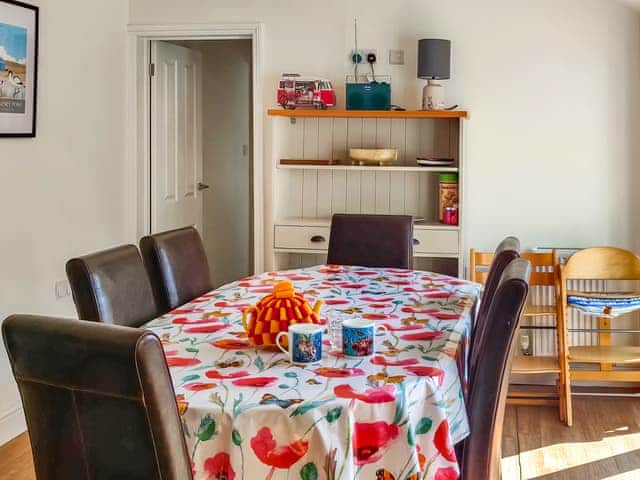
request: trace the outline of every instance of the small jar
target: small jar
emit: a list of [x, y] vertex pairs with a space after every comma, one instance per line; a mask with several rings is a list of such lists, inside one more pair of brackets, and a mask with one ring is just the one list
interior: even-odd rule
[[457, 207], [459, 202], [458, 197], [458, 173], [441, 173], [439, 176], [439, 207], [438, 218], [440, 222], [445, 223], [444, 213], [446, 208], [456, 208], [456, 225], [457, 223]]

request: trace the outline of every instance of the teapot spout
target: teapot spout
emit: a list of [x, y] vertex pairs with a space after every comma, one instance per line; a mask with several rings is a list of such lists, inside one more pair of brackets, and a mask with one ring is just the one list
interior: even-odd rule
[[321, 306], [324, 304], [324, 301], [320, 299], [317, 299], [314, 305], [313, 309], [314, 313], [315, 313], [319, 315], [320, 313]]
[[247, 317], [250, 312], [254, 311], [256, 307], [253, 305], [251, 305], [247, 307], [242, 311], [242, 324], [246, 332], [249, 332], [249, 326], [247, 321]]

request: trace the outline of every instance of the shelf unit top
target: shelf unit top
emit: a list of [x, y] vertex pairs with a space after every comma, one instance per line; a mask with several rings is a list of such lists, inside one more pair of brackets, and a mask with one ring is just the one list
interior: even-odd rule
[[467, 118], [468, 112], [461, 110], [408, 110], [404, 111], [390, 110], [354, 110], [332, 109], [321, 110], [311, 109], [292, 109], [275, 108], [266, 110], [269, 116], [291, 117], [336, 118], [386, 118], [409, 119], [444, 119]]
[[443, 173], [450, 172], [454, 173], [460, 170], [456, 167], [433, 167], [411, 166], [377, 166], [373, 165], [369, 166], [365, 165], [346, 165], [342, 164], [332, 165], [286, 165], [278, 164], [276, 168], [283, 169], [299, 169], [306, 170], [310, 169], [315, 170], [338, 170], [359, 171], [404, 172], [434, 172]]
[[[327, 217], [284, 217], [286, 218], [279, 219], [274, 222], [276, 226], [306, 226], [315, 227], [319, 226], [324, 227], [329, 227], [331, 223], [331, 218]], [[442, 224], [440, 223], [424, 221], [414, 222], [414, 227], [417, 229], [442, 230], [449, 230], [456, 231], [460, 229], [460, 226]]]

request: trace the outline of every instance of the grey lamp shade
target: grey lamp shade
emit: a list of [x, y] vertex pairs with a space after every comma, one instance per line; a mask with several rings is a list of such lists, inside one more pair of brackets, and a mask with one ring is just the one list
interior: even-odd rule
[[451, 41], [442, 39], [420, 39], [418, 46], [418, 78], [427, 79], [450, 79], [450, 71]]

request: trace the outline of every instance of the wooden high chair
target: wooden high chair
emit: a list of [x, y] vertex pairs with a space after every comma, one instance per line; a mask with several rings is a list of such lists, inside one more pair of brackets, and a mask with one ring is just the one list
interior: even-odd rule
[[[519, 354], [514, 357], [511, 374], [528, 375], [544, 374], [555, 375], [557, 379], [555, 392], [520, 390], [512, 387], [509, 392], [508, 403], [526, 405], [558, 405], [560, 421], [568, 422], [566, 412], [570, 408], [571, 398], [565, 386], [567, 379], [567, 369], [563, 367], [561, 359], [566, 357], [566, 342], [564, 334], [566, 328], [562, 323], [564, 319], [559, 315], [559, 282], [557, 253], [554, 249], [552, 252], [523, 252], [519, 255], [531, 262], [530, 293], [522, 314], [523, 320], [519, 329], [534, 331], [538, 329], [552, 329], [556, 331], [557, 356], [527, 356]], [[493, 253], [479, 252], [471, 248], [470, 263], [470, 280], [484, 284], [493, 258]], [[552, 318], [554, 325], [530, 325], [527, 320], [544, 317]], [[542, 304], [531, 299], [541, 297], [547, 300]], [[543, 289], [547, 290], [546, 295], [542, 294]]]
[[[570, 362], [593, 364], [599, 366], [598, 370], [567, 370], [567, 380], [563, 386], [569, 395], [572, 380], [581, 381], [640, 382], [640, 370], [614, 370], [614, 365], [640, 365], [640, 346], [613, 346], [611, 340], [612, 333], [638, 333], [638, 329], [611, 329], [612, 321], [617, 316], [632, 312], [640, 307], [640, 291], [624, 292], [617, 291], [607, 292], [581, 292], [568, 290], [567, 282], [573, 280], [640, 281], [640, 257], [630, 251], [613, 247], [594, 247], [575, 252], [560, 269], [560, 319], [565, 326], [564, 341], [568, 344], [568, 331], [584, 331], [597, 332], [599, 341], [597, 346], [568, 346], [566, 356], [561, 361], [568, 369]], [[587, 314], [598, 318], [598, 329], [566, 329], [567, 308], [576, 308], [584, 313], [588, 307]], [[572, 422], [571, 403], [567, 403], [567, 421], [570, 426]], [[595, 301], [595, 306], [585, 306]]]

